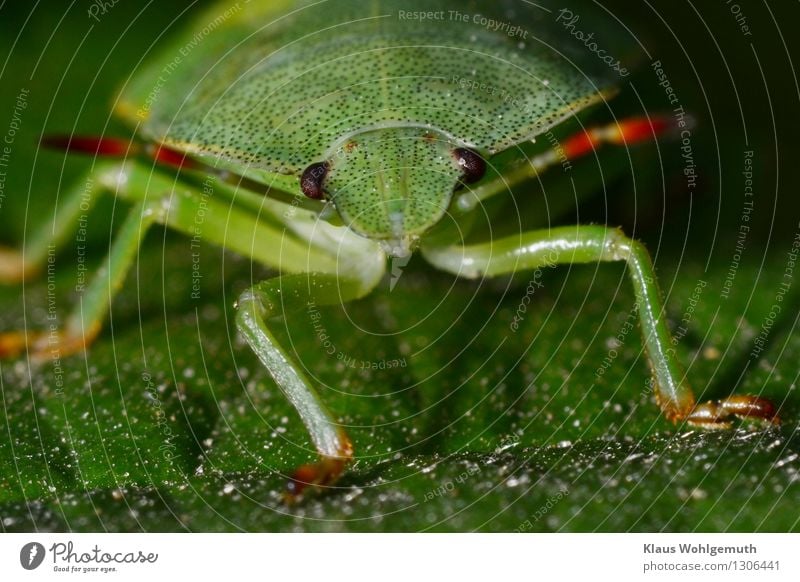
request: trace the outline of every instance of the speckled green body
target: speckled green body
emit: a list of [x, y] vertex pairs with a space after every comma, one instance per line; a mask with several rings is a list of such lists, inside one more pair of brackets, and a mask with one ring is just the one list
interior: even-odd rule
[[379, 1], [375, 2], [345, 1], [287, 4], [267, 2], [226, 12], [216, 7], [198, 20], [198, 24], [220, 22], [219, 30], [199, 44], [182, 37], [167, 54], [189, 55], [165, 72], [163, 59], [136, 77], [123, 94], [119, 108], [125, 116], [141, 121], [144, 136], [201, 157], [214, 157], [217, 164], [274, 185], [277, 174], [297, 176], [311, 163], [327, 161], [332, 169], [324, 189], [345, 223], [361, 235], [384, 242], [389, 254], [404, 254], [446, 211], [460, 175], [451, 153], [454, 148], [467, 146], [485, 157], [524, 142], [601, 97], [596, 82], [586, 75], [587, 65], [570, 64], [570, 54], [584, 55], [566, 42], [570, 35], [560, 34], [557, 47], [547, 41], [554, 14], [547, 2], [535, 6], [516, 1], [472, 2]]

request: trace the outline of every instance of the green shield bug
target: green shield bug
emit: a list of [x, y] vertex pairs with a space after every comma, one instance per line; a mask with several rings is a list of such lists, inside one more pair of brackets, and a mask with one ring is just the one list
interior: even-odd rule
[[[574, 15], [593, 13], [591, 3], [569, 2], [570, 9], [549, 3], [397, 0], [366, 3], [344, 0], [333, 2], [248, 2], [214, 6], [123, 87], [115, 112], [137, 128], [139, 139], [133, 143], [111, 138], [52, 137], [46, 144], [109, 158], [94, 166], [92, 188], [128, 200], [134, 207], [118, 232], [107, 266], [84, 289], [82, 302], [58, 334], [61, 356], [84, 349], [99, 333], [111, 299], [108, 291], [120, 288], [149, 225], [161, 224], [228, 248], [281, 273], [244, 291], [236, 303], [236, 327], [301, 416], [320, 458], [297, 469], [290, 483], [290, 496], [335, 482], [354, 455], [350, 439], [320, 399], [313, 381], [271, 331], [268, 318], [302, 308], [308, 303], [327, 305], [364, 298], [383, 280], [387, 263], [419, 252], [432, 266], [469, 279], [500, 276], [553, 264], [624, 262], [632, 282], [657, 401], [667, 418], [709, 428], [727, 428], [736, 416], [779, 422], [772, 403], [755, 396], [734, 396], [697, 405], [674, 353], [652, 264], [645, 247], [617, 229], [593, 225], [532, 230], [476, 242], [465, 241], [486, 200], [506, 194], [563, 159], [575, 159], [604, 144], [630, 144], [668, 130], [669, 121], [658, 117], [627, 119], [583, 132], [563, 142], [559, 150], [528, 159], [519, 147], [610, 95], [629, 72], [612, 50], [575, 33]], [[68, 193], [54, 232], [47, 229], [20, 254], [0, 253], [0, 275], [9, 280], [22, 278], [46, 262], [48, 245], [63, 242], [77, 216], [85, 193], [82, 187]], [[25, 349], [45, 358], [52, 349], [52, 335], [8, 332], [0, 336], [0, 352], [11, 356]], [[519, 151], [521, 163], [510, 173], [497, 173], [493, 157]], [[205, 196], [200, 180], [213, 182], [213, 196]], [[201, 206], [205, 217], [200, 230], [195, 220]], [[185, 178], [177, 193], [174, 171]]]

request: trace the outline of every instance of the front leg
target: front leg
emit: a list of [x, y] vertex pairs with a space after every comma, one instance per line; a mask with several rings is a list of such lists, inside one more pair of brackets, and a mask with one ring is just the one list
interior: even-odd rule
[[385, 259], [377, 254], [366, 258], [358, 275], [349, 277], [322, 273], [284, 275], [259, 283], [243, 293], [238, 300], [236, 322], [238, 328], [285, 395], [298, 412], [320, 457], [318, 462], [302, 466], [296, 470], [288, 485], [287, 501], [292, 501], [309, 486], [322, 487], [333, 485], [353, 456], [353, 447], [347, 435], [324, 405], [313, 385], [287, 351], [281, 347], [267, 326], [267, 318], [282, 314], [286, 316], [302, 310], [311, 301], [318, 305], [329, 305], [357, 299], [369, 293], [379, 281], [385, 267]]
[[657, 402], [668, 419], [676, 422], [684, 420], [694, 425], [706, 428], [729, 428], [732, 416], [765, 420], [774, 423], [779, 423], [773, 404], [761, 397], [738, 395], [696, 406], [695, 398], [672, 348], [661, 298], [649, 254], [642, 244], [627, 237], [618, 229], [596, 226], [556, 227], [548, 231], [534, 231], [488, 243], [468, 246], [424, 247], [423, 253], [429, 262], [442, 269], [466, 277], [494, 276], [556, 264], [593, 263], [599, 261], [623, 261], [627, 263], [634, 289], [647, 357], [655, 382], [655, 393]]

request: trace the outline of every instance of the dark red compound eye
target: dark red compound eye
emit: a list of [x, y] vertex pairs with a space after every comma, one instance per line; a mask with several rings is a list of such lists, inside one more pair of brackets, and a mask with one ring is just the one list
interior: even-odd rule
[[326, 161], [312, 164], [305, 169], [300, 178], [300, 186], [303, 193], [311, 199], [320, 200], [324, 198], [323, 183], [329, 169], [329, 165]]
[[484, 175], [486, 171], [486, 163], [480, 155], [466, 148], [457, 148], [452, 152], [462, 172], [462, 181], [465, 183], [472, 183], [481, 179]]

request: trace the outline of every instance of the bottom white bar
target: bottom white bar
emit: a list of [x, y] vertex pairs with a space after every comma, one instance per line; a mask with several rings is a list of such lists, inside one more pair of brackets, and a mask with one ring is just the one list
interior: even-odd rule
[[0, 572], [2, 580], [92, 579], [121, 581], [193, 575], [203, 580], [234, 576], [246, 580], [257, 576], [263, 580], [396, 581], [445, 579], [470, 580], [560, 580], [581, 577], [620, 580], [800, 580], [798, 537], [794, 534], [365, 534], [5, 534], [0, 537]]

